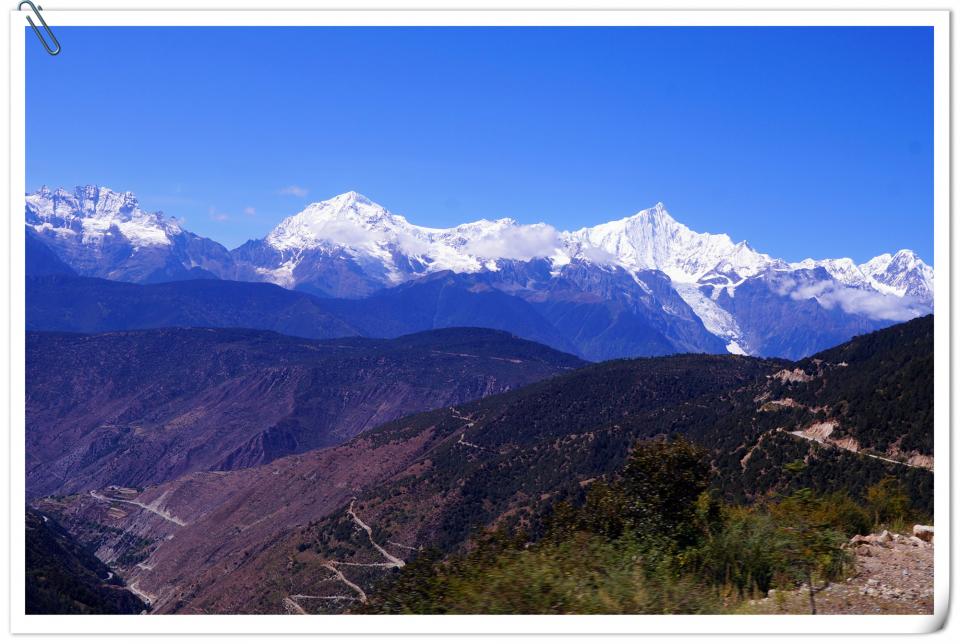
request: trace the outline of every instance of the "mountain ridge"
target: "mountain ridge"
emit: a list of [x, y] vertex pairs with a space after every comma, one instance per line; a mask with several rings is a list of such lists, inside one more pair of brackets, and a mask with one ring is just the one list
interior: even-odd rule
[[500, 331], [474, 328], [442, 329], [385, 340], [360, 337], [314, 340], [249, 329], [171, 328], [86, 334], [29, 332], [27, 336], [26, 463], [28, 496], [86, 490], [109, 483], [132, 486], [158, 482], [193, 471], [236, 469], [269, 462], [285, 455], [341, 443], [366, 429], [401, 415], [498, 393], [584, 364], [580, 359]]
[[[932, 456], [932, 388], [915, 374], [933, 359], [932, 320], [929, 316], [860, 337], [801, 362], [734, 356], [687, 355], [612, 361], [588, 366], [481, 400], [404, 417], [373, 428], [340, 445], [279, 459], [270, 465], [229, 472], [198, 472], [142, 491], [135, 499], [178, 518], [185, 526], [136, 508], [112, 518], [110, 500], [86, 494], [40, 500], [40, 509], [64, 520], [83, 542], [96, 541], [106, 562], [128, 550], [109, 530], [129, 529], [156, 542], [142, 568], [131, 569], [131, 578], [154, 597], [154, 612], [283, 612], [287, 596], [314, 596], [311, 612], [341, 612], [345, 604], [330, 597], [356, 598], [356, 586], [369, 592], [391, 569], [372, 544], [383, 544], [393, 556], [408, 560], [409, 549], [437, 547], [447, 554], [463, 546], [476, 531], [503, 522], [526, 522], [558, 500], [578, 500], [591, 480], [607, 476], [621, 464], [637, 439], [679, 434], [708, 448], [722, 494], [734, 502], [747, 502], [805, 487], [827, 492], [841, 490], [860, 498], [871, 484], [893, 476], [905, 486], [917, 507], [932, 513], [932, 465], [910, 465], [915, 456]], [[330, 566], [340, 567], [355, 589], [331, 575]], [[879, 386], [889, 391], [881, 397], [871, 395]], [[357, 518], [372, 529], [358, 531]], [[904, 408], [902, 400], [912, 400], [917, 406]], [[917, 421], [901, 424], [902, 415]]]
[[[673, 218], [661, 201], [653, 206], [622, 218], [570, 231], [556, 231], [567, 246], [588, 248], [580, 259], [598, 258], [589, 251], [606, 250], [620, 240], [604, 241], [612, 232], [631, 227], [643, 227], [640, 236], [647, 238], [640, 248], [633, 248], [633, 261], [619, 257], [624, 268], [664, 270], [674, 281], [695, 281], [718, 267], [712, 256], [698, 262], [687, 257], [689, 270], [666, 266], [673, 257], [662, 248], [649, 248], [650, 241], [665, 230], [688, 246], [696, 245], [698, 251], [713, 250], [717, 261], [724, 260], [750, 277], [763, 265], [797, 268], [823, 266], [838, 277], [854, 268], [864, 275], [876, 276], [902, 260], [906, 271], [918, 268], [932, 279], [932, 269], [910, 249], [900, 249], [894, 253], [883, 253], [859, 264], [847, 257], [824, 259], [809, 258], [796, 262], [788, 262], [754, 250], [747, 241], [734, 242], [726, 233], [697, 233]], [[72, 193], [64, 188], [53, 190], [45, 186], [26, 196], [29, 225], [38, 233], [57, 228], [53, 220], [60, 219], [62, 224], [81, 223], [81, 233], [90, 241], [107, 234], [112, 226], [117, 226], [122, 235], [142, 246], [170, 245], [170, 238], [185, 231], [178, 220], [159, 211], [149, 213], [141, 210], [139, 201], [132, 192], [120, 192], [92, 184], [76, 187]], [[327, 199], [310, 203], [298, 212], [281, 220], [262, 240], [277, 250], [305, 250], [329, 243], [335, 246], [349, 246], [350, 239], [327, 236], [331, 232], [311, 226], [332, 221], [349, 221], [370, 225], [381, 224], [394, 231], [405, 228], [445, 241], [458, 250], [492, 231], [512, 227], [524, 229], [550, 226], [546, 223], [520, 224], [511, 218], [481, 219], [446, 228], [426, 227], [410, 223], [406, 217], [393, 213], [360, 193], [352, 190]], [[480, 260], [519, 259], [502, 253], [492, 253]], [[63, 206], [87, 215], [79, 218], [63, 212]], [[552, 257], [547, 253], [528, 257]], [[456, 270], [448, 265], [437, 270]], [[567, 260], [578, 256], [575, 251]]]
[[[27, 226], [78, 274], [140, 283], [215, 277], [228, 280], [265, 281], [324, 297], [364, 299], [384, 290], [449, 270], [533, 302], [549, 300], [562, 281], [569, 296], [569, 271], [591, 273], [575, 287], [580, 300], [610, 299], [609, 291], [596, 289], [611, 274], [622, 270], [635, 284], [623, 284], [622, 292], [638, 289], [648, 294], [644, 305], [631, 295], [628, 314], [648, 321], [628, 333], [640, 333], [665, 311], [672, 338], [684, 329], [695, 338], [705, 331], [719, 341], [671, 342], [673, 351], [694, 349], [801, 358], [789, 343], [764, 338], [763, 324], [776, 327], [769, 318], [759, 323], [751, 312], [765, 307], [781, 309], [816, 338], [823, 318], [832, 320], [823, 340], [815, 340], [808, 349], [816, 351], [836, 342], [849, 327], [865, 332], [933, 311], [934, 270], [908, 249], [882, 254], [860, 265], [848, 258], [787, 262], [759, 252], [744, 241], [735, 242], [726, 234], [696, 233], [673, 218], [662, 203], [630, 216], [574, 231], [560, 231], [546, 223], [520, 224], [511, 219], [481, 220], [443, 229], [418, 226], [354, 191], [311, 204], [281, 222], [261, 240], [251, 240], [232, 250], [183, 230], [177, 221], [141, 211], [134, 195], [88, 185], [71, 191], [43, 189], [27, 196]], [[617, 328], [616, 313], [606, 312], [602, 329]], [[669, 285], [666, 289], [650, 287], [659, 272]], [[695, 328], [683, 325], [690, 316], [699, 320]]]

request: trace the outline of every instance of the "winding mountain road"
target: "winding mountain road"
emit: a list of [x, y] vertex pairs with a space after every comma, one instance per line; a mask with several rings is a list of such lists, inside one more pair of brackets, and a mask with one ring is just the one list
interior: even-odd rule
[[932, 468], [929, 468], [904, 462], [854, 449], [845, 446], [834, 441], [826, 440], [822, 438], [808, 435], [801, 431], [788, 431], [781, 428], [780, 430], [793, 436], [822, 445], [851, 452], [863, 456], [910, 468], [921, 469], [932, 471]]
[[[133, 500], [128, 500], [104, 496], [98, 493], [94, 490], [90, 490], [90, 495], [94, 498], [101, 501], [109, 503], [123, 503], [130, 504], [152, 513], [170, 522], [182, 527], [190, 524], [182, 520], [161, 509]], [[158, 503], [155, 500], [154, 504]]]
[[347, 513], [358, 526], [366, 532], [371, 545], [383, 555], [390, 563], [390, 567], [394, 567], [401, 568], [405, 566], [404, 560], [394, 556], [381, 546], [374, 540], [371, 527], [362, 521], [353, 510], [355, 499], [350, 502]]
[[340, 581], [352, 589], [357, 593], [358, 598], [361, 603], [367, 603], [367, 596], [364, 590], [359, 586], [345, 577], [335, 566], [329, 563], [322, 564], [323, 566], [335, 574]]
[[[373, 529], [359, 517], [354, 510], [355, 499], [352, 499], [346, 513], [358, 527], [365, 532], [370, 543], [388, 561], [379, 563], [359, 563], [330, 560], [321, 565], [333, 573], [336, 579], [354, 591], [358, 595], [354, 598], [342, 595], [333, 595], [323, 596], [296, 594], [288, 596], [283, 599], [283, 605], [290, 612], [298, 614], [308, 614], [296, 600], [301, 599], [316, 599], [342, 601], [358, 601], [362, 603], [367, 603], [367, 596], [365, 592], [360, 586], [349, 579], [339, 570], [337, 566], [392, 568], [401, 568], [405, 566], [404, 560], [391, 554], [373, 539]], [[396, 546], [416, 551], [418, 549], [391, 542], [387, 542]]]

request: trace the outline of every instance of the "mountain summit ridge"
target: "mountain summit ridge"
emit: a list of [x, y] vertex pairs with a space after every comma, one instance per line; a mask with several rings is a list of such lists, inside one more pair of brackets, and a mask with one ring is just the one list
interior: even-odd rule
[[[745, 239], [735, 243], [726, 233], [699, 233], [674, 218], [662, 201], [626, 217], [571, 231], [559, 231], [548, 223], [520, 224], [514, 218], [480, 219], [445, 228], [416, 225], [353, 189], [325, 200], [311, 202], [299, 212], [283, 219], [262, 240], [280, 251], [306, 250], [325, 245], [342, 248], [378, 242], [394, 242], [398, 239], [353, 239], [334, 236], [343, 229], [317, 230], [317, 224], [344, 221], [365, 225], [369, 233], [408, 233], [432, 246], [439, 242], [461, 251], [473, 241], [510, 229], [556, 230], [555, 248], [542, 247], [522, 254], [531, 258], [550, 258], [559, 263], [581, 258], [596, 263], [614, 263], [630, 270], [661, 270], [676, 282], [696, 282], [722, 268], [739, 270], [741, 277], [751, 276], [765, 268], [796, 269], [822, 266], [836, 278], [854, 283], [844, 272], [854, 268], [864, 277], [886, 276], [875, 283], [891, 286], [902, 272], [916, 271], [932, 283], [933, 271], [912, 249], [880, 254], [859, 265], [848, 257], [786, 261], [755, 250]], [[144, 212], [135, 194], [90, 184], [69, 190], [44, 186], [26, 196], [27, 224], [39, 233], [70, 235], [68, 223], [81, 223], [86, 244], [114, 224], [135, 246], [170, 244], [169, 237], [184, 231], [178, 220], [161, 212]], [[473, 253], [481, 260], [518, 259], [507, 252], [490, 252], [486, 245], [487, 253]], [[475, 270], [496, 269], [480, 260], [469, 266]], [[909, 293], [903, 286], [891, 288], [900, 296]], [[456, 270], [457, 266], [438, 266], [436, 270]], [[133, 222], [141, 224], [141, 229], [121, 225]], [[409, 249], [414, 253], [428, 250], [427, 246]]]
[[[574, 325], [569, 332], [596, 335], [616, 328], [617, 337], [649, 328], [635, 317], [651, 320], [665, 337], [709, 332], [732, 352], [777, 356], [781, 346], [763, 326], [790, 327], [795, 338], [787, 355], [828, 345], [802, 341], [803, 332], [818, 333], [822, 326], [833, 329], [822, 342], [836, 343], [849, 336], [933, 311], [934, 271], [909, 249], [880, 254], [861, 265], [849, 258], [790, 261], [775, 258], [723, 233], [698, 233], [675, 219], [662, 202], [626, 217], [572, 231], [562, 231], [547, 223], [522, 224], [511, 218], [481, 219], [447, 228], [420, 227], [355, 190], [312, 203], [278, 223], [263, 239], [251, 240], [233, 250], [184, 230], [176, 219], [142, 210], [134, 194], [91, 185], [68, 190], [43, 188], [26, 196], [26, 225], [79, 275], [143, 283], [202, 277], [273, 283], [324, 297], [360, 298], [449, 270], [476, 282], [475, 288], [495, 288], [533, 303], [553, 324]], [[675, 350], [713, 350], [712, 342], [674, 343]], [[765, 312], [774, 308], [799, 319], [774, 323]], [[587, 302], [604, 302], [605, 311], [583, 309]], [[702, 328], [673, 328], [694, 318]], [[765, 302], [760, 308], [746, 304], [745, 299]]]

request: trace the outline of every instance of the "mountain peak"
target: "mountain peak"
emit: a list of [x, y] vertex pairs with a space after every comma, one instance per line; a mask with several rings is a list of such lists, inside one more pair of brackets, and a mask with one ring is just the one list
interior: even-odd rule
[[[728, 296], [744, 280], [769, 269], [823, 268], [842, 284], [899, 295], [910, 294], [928, 300], [932, 295], [933, 269], [909, 249], [881, 255], [859, 266], [849, 259], [811, 260], [790, 264], [759, 252], [744, 241], [735, 243], [727, 234], [697, 233], [671, 216], [662, 200], [630, 216], [574, 231], [559, 231], [546, 224], [522, 225], [510, 218], [483, 219], [449, 228], [433, 228], [415, 225], [353, 189], [309, 205], [279, 223], [262, 241], [280, 253], [283, 275], [297, 266], [308, 250], [346, 254], [376, 274], [375, 279], [393, 284], [423, 273], [445, 270], [468, 272], [499, 270], [497, 260], [546, 257], [559, 266], [578, 258], [618, 266], [628, 271], [660, 270], [676, 284], [708, 283], [715, 289], [728, 286]], [[136, 247], [166, 245], [183, 229], [175, 219], [143, 211], [132, 192], [118, 192], [104, 186], [86, 185], [69, 190], [44, 186], [27, 197], [27, 224], [65, 244], [74, 237], [83, 245], [115, 240], [118, 232]]]
[[392, 231], [409, 228], [408, 222], [402, 217], [389, 212], [383, 207], [356, 191], [349, 191], [322, 201], [311, 203], [300, 212], [281, 221], [266, 237], [267, 243], [279, 250], [300, 250], [325, 246], [343, 246], [368, 245], [377, 241], [380, 236], [377, 232]]
[[642, 218], [646, 218], [650, 217], [657, 218], [661, 218], [665, 217], [672, 220], [672, 217], [667, 210], [663, 202], [658, 201], [651, 207], [641, 210], [631, 217], [627, 217], [627, 219]]
[[922, 259], [913, 251], [909, 249], [901, 249], [896, 252], [891, 259], [895, 261], [898, 260], [905, 261], [922, 262]]
[[635, 225], [650, 226], [652, 230], [671, 229], [669, 230], [678, 229], [689, 230], [686, 226], [674, 219], [663, 203], [659, 201], [651, 207], [641, 210], [635, 214], [619, 220], [628, 226], [637, 226]]
[[929, 266], [913, 251], [909, 249], [902, 249], [893, 254], [885, 253], [878, 256], [859, 266], [866, 274], [875, 274], [887, 271], [894, 267], [900, 270], [915, 270], [925, 271], [930, 270]]
[[367, 197], [355, 191], [351, 190], [326, 200], [321, 203], [334, 203], [341, 204], [346, 206], [355, 204], [372, 205], [377, 205]]
[[324, 200], [309, 204], [300, 214], [310, 212], [313, 216], [330, 217], [335, 217], [351, 216], [355, 218], [366, 219], [370, 218], [381, 219], [386, 215], [392, 215], [385, 208], [360, 193], [351, 190]]
[[136, 247], [149, 246], [165, 246], [170, 244], [170, 235], [180, 234], [182, 230], [176, 220], [166, 220], [160, 212], [153, 213], [142, 211], [138, 200], [132, 192], [118, 192], [107, 187], [92, 185], [77, 186], [71, 190], [62, 187], [52, 190], [46, 186], [26, 196], [27, 224], [32, 226], [39, 232], [43, 230], [58, 231], [61, 236], [72, 237], [79, 231], [81, 244], [100, 244], [116, 230]]

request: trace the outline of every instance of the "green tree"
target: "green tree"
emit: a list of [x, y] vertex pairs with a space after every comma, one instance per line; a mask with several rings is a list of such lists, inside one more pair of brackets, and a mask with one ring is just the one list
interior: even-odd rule
[[910, 509], [910, 500], [902, 483], [893, 477], [887, 476], [868, 488], [865, 494], [867, 504], [873, 514], [874, 524], [878, 526], [904, 520]]
[[697, 524], [698, 499], [706, 490], [710, 481], [710, 469], [705, 450], [682, 437], [671, 439], [657, 439], [639, 442], [624, 467], [620, 487], [625, 498], [623, 513], [625, 518], [639, 534], [666, 536], [682, 548], [696, 541], [698, 535]]
[[830, 582], [841, 577], [851, 562], [849, 552], [845, 549], [846, 537], [832, 525], [829, 516], [825, 511], [825, 500], [815, 495], [812, 490], [805, 488], [795, 492], [780, 502], [771, 506], [770, 513], [778, 524], [778, 539], [780, 547], [780, 568], [786, 576], [807, 585], [811, 614], [817, 614], [815, 594], [828, 587]]
[[721, 520], [711, 523], [709, 530], [700, 544], [685, 551], [681, 557], [682, 567], [719, 589], [728, 589], [741, 598], [757, 593], [767, 593], [782, 562], [782, 536], [770, 515], [752, 508], [736, 506], [721, 507]]

